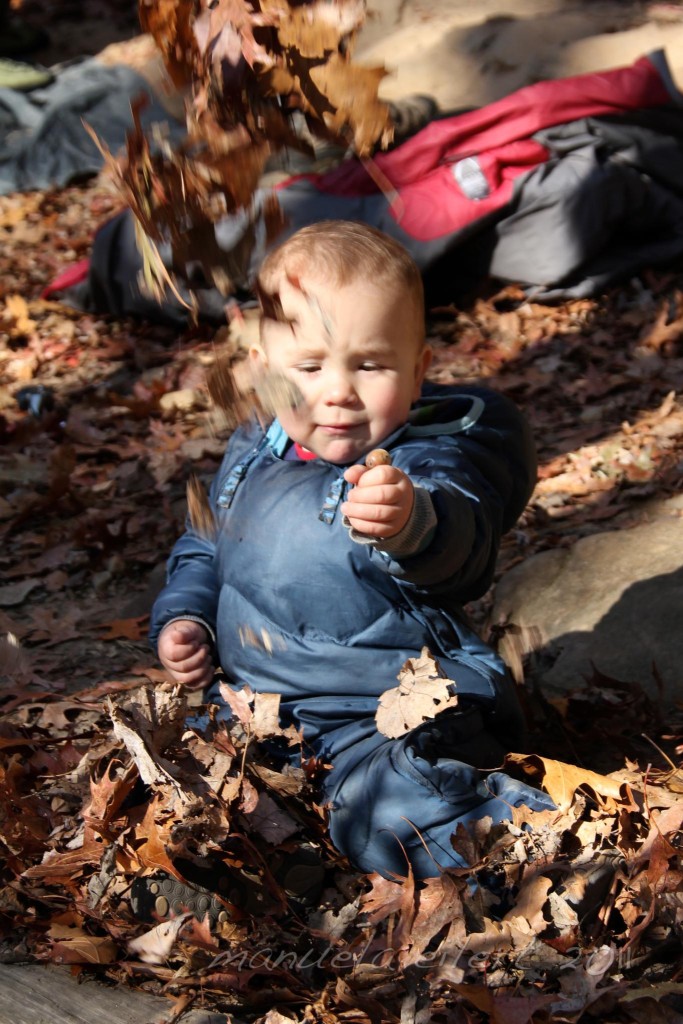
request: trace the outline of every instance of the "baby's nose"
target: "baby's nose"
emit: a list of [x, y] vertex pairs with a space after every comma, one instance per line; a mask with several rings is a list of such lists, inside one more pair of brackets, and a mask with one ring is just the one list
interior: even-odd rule
[[327, 404], [347, 404], [355, 400], [356, 394], [352, 380], [344, 374], [339, 374], [332, 377], [328, 383], [326, 397]]

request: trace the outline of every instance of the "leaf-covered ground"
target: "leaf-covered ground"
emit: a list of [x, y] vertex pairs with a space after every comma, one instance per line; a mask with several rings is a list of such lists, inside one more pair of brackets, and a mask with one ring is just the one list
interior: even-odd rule
[[[674, 1024], [683, 1012], [680, 954], [682, 915], [679, 855], [682, 803], [680, 708], [661, 709], [638, 687], [596, 675], [559, 703], [550, 703], [534, 686], [533, 671], [521, 685], [530, 728], [530, 753], [510, 756], [505, 769], [548, 789], [559, 810], [518, 814], [506, 825], [459, 832], [453, 841], [473, 867], [426, 883], [358, 876], [330, 848], [312, 784], [323, 767], [309, 762], [287, 772], [270, 763], [260, 743], [278, 730], [272, 706], [263, 697], [237, 703], [233, 728], [210, 717], [188, 722], [184, 696], [168, 685], [146, 642], [147, 612], [163, 577], [163, 562], [186, 517], [185, 486], [191, 472], [208, 481], [226, 442], [226, 424], [210, 405], [205, 379], [218, 358], [239, 360], [254, 323], [252, 310], [217, 334], [200, 325], [179, 335], [165, 328], [82, 314], [40, 299], [41, 289], [63, 269], [88, 254], [92, 232], [118, 204], [104, 181], [77, 188], [0, 199], [0, 930], [2, 959], [64, 962], [107, 983], [143, 988], [169, 997], [169, 1020], [200, 1004], [255, 1021], [508, 1023], [593, 1022]], [[524, 407], [535, 429], [541, 461], [539, 483], [529, 508], [501, 549], [499, 574], [537, 552], [640, 520], [652, 499], [680, 492], [683, 425], [683, 271], [670, 268], [647, 273], [600, 298], [548, 307], [529, 302], [517, 287], [482, 286], [477, 296], [432, 310], [433, 380], [487, 381]], [[137, 920], [130, 903], [134, 879], [159, 870], [192, 877], [206, 857], [239, 883], [223, 905], [227, 918], [213, 929], [182, 914], [160, 929]], [[287, 900], [281, 867], [304, 846], [326, 867], [323, 891], [312, 906]], [[474, 621], [522, 667], [524, 639], [488, 620], [490, 595], [469, 609]], [[26, 0], [27, 16], [50, 11], [37, 0]]]

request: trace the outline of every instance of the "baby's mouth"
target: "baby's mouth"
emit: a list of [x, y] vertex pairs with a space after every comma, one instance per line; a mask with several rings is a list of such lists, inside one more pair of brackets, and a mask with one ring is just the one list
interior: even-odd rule
[[329, 434], [345, 434], [350, 433], [362, 426], [362, 424], [356, 423], [352, 424], [340, 424], [320, 425], [319, 429], [320, 429]]

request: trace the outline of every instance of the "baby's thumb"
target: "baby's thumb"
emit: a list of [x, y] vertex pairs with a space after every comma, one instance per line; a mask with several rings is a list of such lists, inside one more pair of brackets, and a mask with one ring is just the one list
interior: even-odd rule
[[344, 479], [353, 486], [356, 486], [359, 482], [361, 478], [367, 471], [367, 467], [360, 465], [352, 465], [344, 473]]
[[171, 628], [171, 634], [174, 641], [178, 643], [188, 643], [195, 642], [199, 643], [201, 635], [200, 631], [194, 623], [174, 623]]

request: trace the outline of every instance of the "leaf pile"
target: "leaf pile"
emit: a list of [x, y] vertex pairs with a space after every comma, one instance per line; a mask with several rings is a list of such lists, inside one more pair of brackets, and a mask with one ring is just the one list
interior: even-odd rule
[[[543, 785], [557, 803], [556, 812], [513, 811], [513, 822], [492, 827], [488, 818], [468, 830], [459, 826], [453, 845], [472, 868], [448, 871], [425, 882], [354, 875], [328, 845], [322, 811], [316, 812], [309, 781], [323, 765], [273, 767], [257, 741], [276, 738], [296, 747], [297, 735], [283, 735], [277, 724], [277, 696], [230, 695], [235, 718], [230, 728], [211, 711], [186, 722], [187, 703], [179, 688], [165, 685], [102, 704], [86, 693], [75, 699], [22, 707], [2, 717], [0, 741], [3, 749], [2, 830], [5, 859], [0, 903], [6, 959], [29, 950], [37, 959], [97, 967], [102, 976], [163, 991], [186, 1009], [201, 990], [203, 1004], [267, 1022], [267, 1008], [282, 1005], [305, 1021], [357, 1021], [439, 1019], [458, 1021], [576, 1021], [594, 1018], [638, 1022], [655, 1003], [666, 1021], [670, 996], [683, 991], [674, 978], [681, 937], [680, 874], [676, 841], [683, 823], [683, 773], [656, 773], [645, 779], [634, 769], [605, 776], [537, 756], [509, 755], [505, 767]], [[182, 879], [189, 865], [208, 859], [218, 869], [246, 880], [253, 908], [241, 909], [226, 897], [227, 920], [213, 930], [186, 914], [151, 928], [136, 921], [129, 901], [133, 878], [160, 870]], [[314, 844], [326, 869], [326, 886], [314, 908], [288, 903], [275, 869], [303, 844]]]

